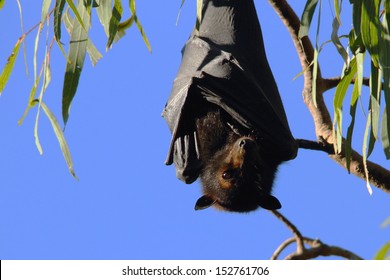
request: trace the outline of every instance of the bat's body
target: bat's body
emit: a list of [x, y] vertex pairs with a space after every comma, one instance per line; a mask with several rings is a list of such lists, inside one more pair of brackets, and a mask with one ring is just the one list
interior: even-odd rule
[[194, 30], [183, 51], [182, 63], [174, 83], [171, 95], [165, 108], [163, 114], [172, 132], [172, 140], [166, 164], [175, 163], [178, 178], [187, 183], [193, 183], [200, 175], [204, 194], [197, 202], [196, 209], [203, 209], [213, 204], [227, 210], [240, 212], [254, 210], [259, 206], [269, 209], [281, 208], [279, 201], [270, 194], [274, 177], [279, 164], [296, 156], [298, 146], [291, 134], [276, 84], [266, 58], [261, 31], [254, 5], [252, 0], [204, 0], [202, 19], [198, 29]]

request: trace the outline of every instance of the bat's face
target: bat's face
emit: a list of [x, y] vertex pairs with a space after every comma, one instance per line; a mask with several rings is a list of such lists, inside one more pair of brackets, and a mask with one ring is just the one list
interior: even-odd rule
[[257, 209], [259, 206], [268, 209], [277, 209], [281, 207], [280, 203], [278, 199], [269, 194], [271, 189], [275, 170], [264, 166], [259, 151], [257, 142], [253, 139], [249, 137], [240, 137], [232, 143], [227, 143], [224, 148], [215, 153], [214, 157], [206, 164], [201, 176], [204, 195], [196, 203], [195, 209], [204, 209], [212, 205], [224, 210], [239, 212], [248, 212]]

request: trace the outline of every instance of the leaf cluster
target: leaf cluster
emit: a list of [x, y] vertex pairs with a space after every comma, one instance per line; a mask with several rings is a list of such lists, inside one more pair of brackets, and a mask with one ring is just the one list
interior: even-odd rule
[[[87, 53], [94, 66], [103, 56], [94, 45], [88, 33], [92, 23], [92, 14], [94, 10], [107, 36], [106, 51], [110, 49], [112, 45], [125, 35], [125, 30], [129, 28], [135, 23], [149, 51], [151, 51], [151, 47], [136, 12], [136, 0], [128, 0], [128, 7], [131, 15], [128, 19], [122, 20], [123, 10], [122, 0], [42, 0], [41, 21], [25, 33], [23, 29], [22, 4], [17, 0], [19, 8], [23, 34], [17, 41], [0, 75], [0, 96], [3, 91], [13, 70], [20, 48], [26, 38], [32, 31], [38, 29], [35, 39], [33, 60], [34, 76], [34, 82], [30, 92], [27, 108], [19, 121], [21, 125], [31, 108], [37, 107], [34, 133], [37, 150], [42, 154], [43, 150], [39, 140], [38, 131], [38, 126], [41, 109], [51, 122], [54, 131], [60, 145], [61, 150], [71, 174], [76, 178], [69, 149], [60, 124], [55, 116], [43, 100], [44, 95], [51, 81], [50, 56], [54, 43], [58, 46], [67, 61], [65, 70], [62, 94], [62, 118], [65, 126], [69, 118], [71, 105], [77, 91]], [[39, 71], [37, 66], [38, 50], [44, 28], [46, 30], [44, 59]], [[68, 44], [62, 43], [62, 29], [64, 25], [70, 37]], [[5, 1], [0, 1], [0, 10], [3, 6]], [[67, 45], [69, 50], [64, 50]]]

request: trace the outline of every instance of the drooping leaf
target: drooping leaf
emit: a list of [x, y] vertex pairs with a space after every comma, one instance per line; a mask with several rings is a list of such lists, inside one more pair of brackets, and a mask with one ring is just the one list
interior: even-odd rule
[[[390, 33], [389, 28], [388, 21], [387, 17], [390, 16], [388, 11], [386, 11], [381, 24], [381, 31], [379, 51], [379, 56], [380, 68], [383, 74], [383, 91], [384, 97], [386, 104], [386, 115], [390, 117]], [[387, 126], [382, 126], [382, 143], [385, 154], [388, 159], [390, 158], [390, 150], [389, 139], [385, 139], [384, 135], [388, 137], [390, 134], [390, 121], [386, 120], [381, 122]], [[390, 6], [388, 3], [387, 6]], [[390, 7], [386, 7], [389, 9]]]
[[[20, 21], [22, 34], [25, 34], [23, 20], [22, 6], [21, 5], [20, 0], [16, 0], [18, 6]], [[26, 74], [27, 76], [29, 75], [27, 59], [27, 55], [26, 46], [25, 42], [23, 42], [23, 48], [24, 58]]]
[[371, 55], [371, 59], [376, 67], [379, 67], [379, 51], [378, 47], [379, 41], [379, 30], [380, 26], [379, 17], [379, 2], [381, 1], [375, 0], [362, 0], [361, 19], [361, 33], [363, 42], [365, 46]]
[[[130, 10], [134, 18], [134, 20], [140, 32], [146, 46], [151, 53], [151, 46], [148, 39], [140, 22], [137, 16], [136, 11], [136, 7], [135, 0], [130, 0]], [[201, 0], [196, 0], [199, 1], [203, 1]]]
[[370, 88], [370, 109], [372, 117], [372, 130], [373, 136], [377, 139], [379, 139], [379, 133], [378, 135], [379, 128], [380, 112], [381, 90], [382, 71], [379, 70], [381, 69], [376, 68], [374, 64], [371, 61], [371, 65]]
[[390, 254], [389, 256], [390, 250], [390, 242], [388, 242], [378, 251], [374, 258], [376, 260], [386, 260], [390, 259]]
[[343, 102], [348, 88], [352, 81], [357, 71], [356, 56], [351, 60], [349, 69], [345, 69], [344, 74], [339, 84], [337, 85], [333, 102], [334, 106], [334, 121], [336, 126], [335, 133], [336, 133], [335, 138], [336, 139], [335, 146], [335, 150], [337, 153], [341, 153], [342, 133], [342, 118], [343, 114], [342, 109]]
[[387, 22], [387, 26], [389, 29], [390, 25], [390, 1], [384, 1], [385, 15], [385, 17]]
[[63, 10], [65, 6], [66, 0], [56, 0], [56, 2], [54, 10], [54, 32], [57, 43], [61, 49], [61, 51], [65, 52], [63, 49], [62, 43], [60, 42], [61, 38], [61, 22]]
[[[86, 32], [89, 28], [88, 26], [88, 29], [85, 25], [85, 22], [80, 14], [78, 9], [76, 7], [72, 0], [66, 0], [66, 1], [73, 12], [79, 23]], [[80, 1], [78, 6], [80, 6], [80, 3], [83, 4], [81, 0]], [[89, 25], [89, 22], [88, 23]]]
[[355, 118], [357, 105], [357, 100], [356, 95], [357, 90], [354, 88], [357, 88], [357, 85], [355, 83], [350, 106], [350, 111], [351, 121], [349, 126], [347, 130], [347, 135], [345, 143], [345, 154], [347, 171], [350, 172], [350, 167], [352, 147], [353, 131], [355, 122]]
[[319, 52], [317, 48], [314, 49], [313, 66], [313, 75], [312, 80], [313, 78], [312, 85], [312, 95], [314, 106], [317, 107], [317, 97], [316, 99], [317, 93], [317, 84], [318, 66], [318, 58]]
[[340, 17], [341, 11], [341, 7], [339, 1], [340, 0], [334, 0], [335, 16], [336, 19], [341, 26], [341, 21]]
[[114, 6], [112, 12], [111, 18], [109, 24], [109, 36], [106, 47], [106, 50], [108, 50], [111, 46], [113, 42], [116, 35], [117, 35], [118, 27], [119, 24], [122, 16], [123, 10], [121, 0], [115, 0], [114, 2]]
[[301, 17], [301, 23], [298, 35], [299, 38], [301, 38], [308, 35], [312, 19], [314, 13], [318, 3], [318, 0], [308, 0], [306, 3], [304, 10]]
[[41, 23], [40, 22], [38, 29], [37, 34], [35, 38], [34, 49], [33, 61], [34, 77], [34, 81], [37, 77], [37, 57], [39, 42], [41, 32], [43, 28], [43, 24]]
[[[66, 66], [63, 89], [62, 106], [62, 114], [65, 125], [68, 120], [69, 116], [69, 112], [73, 98], [75, 96], [85, 59], [87, 49], [88, 41], [88, 35], [87, 31], [83, 28], [79, 20], [75, 18], [73, 21], [73, 27], [71, 35], [69, 51], [69, 55], [68, 56], [69, 60]], [[90, 15], [87, 8], [84, 6], [83, 1], [79, 1], [78, 8], [84, 25], [88, 31], [90, 20]]]
[[73, 177], [77, 179], [73, 166], [73, 163], [68, 145], [65, 138], [62, 130], [55, 116], [43, 101], [41, 104], [43, 110], [50, 121], [60, 146], [61, 151], [68, 167], [69, 171], [72, 175]]
[[97, 62], [102, 58], [102, 55], [97, 49], [91, 41], [92, 40], [88, 40], [87, 49], [87, 51], [91, 60], [93, 66], [96, 66]]
[[34, 102], [33, 100], [33, 104], [37, 102], [38, 106], [34, 130], [35, 142], [38, 150], [41, 155], [43, 152], [42, 147], [39, 140], [38, 131], [38, 126], [40, 114], [40, 111], [44, 93], [46, 92], [47, 88], [51, 81], [51, 71], [48, 56], [47, 46], [46, 48], [46, 54], [44, 62], [42, 72], [43, 70], [43, 81], [39, 96]]
[[107, 38], [109, 37], [109, 25], [111, 17], [112, 11], [112, 1], [114, 0], [105, 0], [98, 4], [100, 5], [96, 8], [99, 20], [102, 25], [103, 25]]
[[364, 53], [356, 53], [356, 64], [357, 69], [356, 80], [353, 88], [350, 106], [350, 111], [351, 121], [347, 131], [347, 135], [345, 143], [345, 150], [346, 164], [348, 172], [350, 172], [350, 164], [352, 148], [353, 131], [355, 122], [355, 118], [358, 98], [361, 96], [361, 92], [363, 80], [363, 71]]
[[314, 53], [313, 62], [313, 68], [312, 87], [312, 93], [313, 103], [316, 108], [317, 106], [317, 86], [318, 66], [318, 58], [320, 49], [319, 46], [319, 41], [320, 25], [321, 21], [322, 5], [322, 0], [320, 0], [320, 4], [319, 8], [316, 35], [316, 41]]
[[33, 85], [32, 90], [31, 88], [27, 106], [21, 118], [19, 119], [18, 124], [18, 125], [22, 125], [23, 122], [29, 111], [34, 105], [34, 101], [37, 89], [42, 76], [43, 71], [42, 70], [39, 76], [38, 76]]
[[[93, 66], [95, 66], [99, 60], [103, 57], [101, 53], [98, 50], [90, 39], [88, 37], [87, 52], [88, 53]], [[73, 20], [68, 11], [68, 9], [64, 14], [63, 21], [68, 32], [71, 34], [73, 27]]]
[[348, 67], [349, 61], [349, 56], [347, 51], [343, 46], [339, 38], [338, 33], [339, 28], [341, 24], [340, 17], [341, 8], [338, 5], [338, 0], [335, 0], [335, 6], [337, 2], [336, 14], [335, 18], [333, 20], [332, 24], [332, 28], [331, 39], [337, 50], [343, 59], [346, 66], [347, 67]]
[[134, 22], [134, 17], [133, 15], [131, 16], [127, 19], [124, 21], [119, 23], [118, 26], [118, 33], [122, 32], [123, 34], [125, 30], [131, 27]]
[[370, 195], [372, 195], [372, 188], [369, 183], [369, 173], [367, 165], [368, 155], [368, 149], [367, 145], [371, 129], [370, 130], [371, 124], [371, 119], [372, 121], [371, 115], [371, 111], [369, 111], [367, 118], [366, 126], [363, 138], [363, 146], [362, 151], [363, 163], [366, 180], [366, 187]]
[[389, 124], [388, 118], [389, 118], [388, 110], [386, 108], [390, 106], [390, 105], [386, 105], [385, 108], [382, 118], [382, 128], [381, 132], [382, 140], [382, 145], [387, 159], [390, 159], [390, 136], [387, 128]]
[[8, 57], [7, 62], [1, 74], [0, 75], [0, 97], [8, 81], [13, 69], [17, 56], [19, 52], [20, 46], [23, 41], [25, 37], [23, 36], [19, 38], [12, 51], [11, 55]]
[[48, 13], [49, 13], [50, 3], [51, 5], [51, 0], [43, 0], [41, 14], [41, 23], [44, 23], [46, 21]]
[[353, 19], [353, 25], [355, 33], [357, 37], [361, 35], [361, 24], [362, 6], [362, 0], [354, 0], [353, 7], [352, 15]]

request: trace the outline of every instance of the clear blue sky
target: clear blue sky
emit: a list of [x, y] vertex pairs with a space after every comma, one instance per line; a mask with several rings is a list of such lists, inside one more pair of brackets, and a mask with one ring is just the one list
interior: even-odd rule
[[[201, 194], [199, 182], [187, 186], [176, 178], [173, 166], [165, 167], [164, 162], [170, 142], [170, 133], [161, 115], [181, 59], [180, 50], [191, 32], [195, 19], [195, 1], [186, 0], [178, 25], [175, 24], [181, 0], [161, 1], [137, 1], [137, 11], [153, 49], [152, 55], [148, 52], [137, 29], [133, 28], [106, 54], [105, 49], [106, 39], [96, 15], [93, 19], [92, 40], [105, 57], [94, 68], [87, 58], [65, 133], [71, 150], [78, 181], [69, 174], [50, 124], [42, 113], [39, 122], [39, 134], [44, 153], [40, 156], [35, 146], [33, 134], [36, 108], [32, 109], [21, 128], [17, 124], [25, 108], [33, 81], [33, 52], [36, 30], [28, 37], [26, 46], [29, 73], [27, 77], [22, 52], [19, 56], [13, 74], [0, 99], [0, 259], [268, 259], [280, 243], [291, 236], [291, 232], [267, 211], [261, 210], [248, 214], [236, 214], [221, 212], [211, 208], [203, 211], [193, 211], [194, 203]], [[327, 244], [345, 247], [366, 258], [372, 258], [377, 250], [390, 239], [390, 228], [381, 229], [380, 225], [390, 214], [390, 197], [376, 188], [370, 198], [363, 181], [352, 176], [322, 153], [302, 150], [295, 160], [285, 163], [280, 169], [275, 185], [274, 193], [283, 204], [282, 212], [308, 237], [319, 238]], [[256, 1], [269, 61], [280, 90], [293, 135], [298, 138], [315, 139], [312, 119], [302, 101], [302, 77], [292, 80], [301, 71], [299, 62], [289, 36], [279, 19], [266, 1]], [[16, 1], [7, 1], [0, 13], [0, 62], [2, 68], [21, 32]], [[61, 96], [65, 60], [56, 46], [51, 57], [53, 77], [44, 99], [60, 120]], [[322, 54], [322, 69], [325, 76], [339, 75], [342, 61], [334, 54], [332, 45], [328, 45]], [[40, 1], [22, 1], [25, 29], [32, 26], [40, 20]], [[378, 146], [372, 158], [388, 168], [389, 164]], [[320, 41], [326, 41], [330, 36], [329, 22], [322, 24]], [[300, 14], [305, 1], [292, 1]], [[330, 15], [329, 4], [325, 1], [323, 9], [326, 15]], [[361, 150], [361, 139], [357, 138], [354, 145], [357, 150]], [[332, 102], [332, 92], [328, 92], [326, 100]], [[44, 48], [44, 32], [39, 47]], [[68, 42], [65, 28], [63, 42]], [[344, 32], [350, 28], [346, 23], [343, 27]], [[42, 62], [42, 51], [37, 65]], [[360, 128], [356, 135], [363, 134]]]

